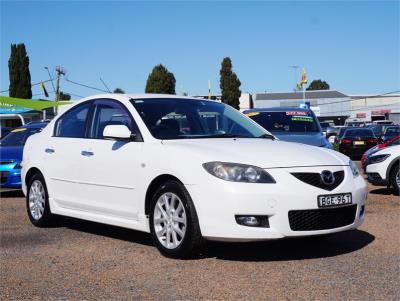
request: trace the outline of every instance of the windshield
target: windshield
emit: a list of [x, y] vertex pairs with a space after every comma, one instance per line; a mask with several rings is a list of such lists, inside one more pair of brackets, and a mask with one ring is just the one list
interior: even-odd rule
[[361, 126], [365, 124], [364, 122], [355, 121], [353, 122], [346, 122], [346, 123], [345, 125], [349, 127], [356, 127]]
[[245, 114], [266, 129], [271, 132], [320, 132], [319, 126], [311, 112], [303, 111], [295, 111], [276, 112], [250, 112]]
[[368, 129], [347, 129], [345, 132], [344, 137], [375, 137], [372, 130]]
[[41, 131], [43, 129], [39, 128], [19, 128], [12, 130], [10, 133], [0, 140], [0, 146], [23, 146], [28, 138], [31, 135]]
[[247, 118], [238, 111], [227, 105], [216, 102], [200, 100], [165, 98], [167, 99], [158, 99], [130, 100], [151, 133], [155, 138], [164, 140], [173, 139], [235, 137], [255, 138], [264, 136], [269, 134], [265, 130]]
[[388, 127], [386, 130], [385, 134], [389, 134], [393, 135], [400, 134], [400, 127]]
[[372, 126], [374, 127], [370, 127], [370, 128], [374, 133], [376, 136], [380, 136], [382, 134], [382, 130], [383, 130], [382, 126]]

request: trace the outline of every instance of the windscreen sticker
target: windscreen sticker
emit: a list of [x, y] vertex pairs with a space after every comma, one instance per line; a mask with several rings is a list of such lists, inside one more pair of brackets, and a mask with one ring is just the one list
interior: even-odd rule
[[308, 116], [309, 114], [308, 112], [302, 111], [288, 111], [287, 110], [286, 115], [291, 116], [297, 115], [298, 116]]
[[291, 119], [293, 121], [308, 122], [313, 122], [313, 118], [308, 116], [292, 116]]
[[26, 131], [28, 129], [24, 128], [18, 128], [11, 131], [13, 133]]
[[251, 112], [244, 114], [249, 117], [258, 115], [261, 113], [257, 112]]

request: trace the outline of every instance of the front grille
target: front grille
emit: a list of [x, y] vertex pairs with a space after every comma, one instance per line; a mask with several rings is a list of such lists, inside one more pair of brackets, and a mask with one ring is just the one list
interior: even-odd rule
[[0, 161], [0, 165], [6, 165], [10, 164], [14, 162], [13, 160], [8, 160], [6, 161]]
[[0, 174], [0, 183], [2, 184], [6, 183], [8, 178], [9, 172], [3, 171], [1, 171]]
[[346, 207], [323, 209], [301, 210], [293, 210], [288, 213], [290, 228], [294, 231], [311, 231], [331, 229], [337, 228], [352, 224], [354, 222], [357, 208], [357, 204], [353, 205], [347, 206]]
[[331, 184], [326, 184], [322, 182], [321, 175], [318, 173], [306, 173], [304, 172], [292, 173], [293, 177], [294, 176], [298, 179], [310, 185], [323, 189], [330, 191], [331, 191], [337, 187], [341, 184], [344, 178], [344, 171], [338, 171], [333, 173], [333, 174], [335, 178], [334, 182]]

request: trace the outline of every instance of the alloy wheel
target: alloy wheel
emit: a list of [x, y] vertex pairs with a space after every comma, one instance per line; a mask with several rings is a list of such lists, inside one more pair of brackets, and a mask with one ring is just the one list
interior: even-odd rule
[[167, 249], [175, 249], [181, 244], [184, 239], [187, 226], [187, 220], [186, 213], [182, 200], [175, 194], [170, 192], [166, 192], [159, 197], [154, 208], [154, 216], [153, 220], [155, 233], [160, 243]]
[[38, 220], [42, 218], [44, 212], [45, 206], [45, 192], [44, 188], [42, 184], [39, 180], [35, 180], [31, 185], [30, 187], [29, 194], [29, 210], [33, 219]]

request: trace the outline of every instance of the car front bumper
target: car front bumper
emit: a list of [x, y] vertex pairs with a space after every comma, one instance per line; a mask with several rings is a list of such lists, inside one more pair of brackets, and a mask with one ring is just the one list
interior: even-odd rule
[[[277, 183], [271, 184], [238, 183], [223, 181], [212, 176], [208, 176], [208, 181], [201, 185], [186, 185], [187, 190], [192, 197], [197, 211], [202, 234], [206, 239], [224, 241], [242, 241], [263, 240], [302, 236], [319, 235], [343, 231], [356, 228], [361, 225], [365, 217], [365, 204], [367, 196], [367, 186], [361, 175], [354, 179], [349, 166], [339, 166], [335, 167], [321, 167], [319, 172], [325, 169], [336, 171], [345, 169], [345, 177], [342, 183], [331, 192], [302, 182], [289, 173], [295, 169], [279, 169], [267, 170], [275, 179]], [[340, 227], [321, 230], [301, 231], [292, 230], [293, 226], [289, 221], [289, 213], [295, 211], [309, 211], [318, 215], [322, 214], [335, 215], [334, 211], [327, 212], [327, 210], [336, 210], [341, 208], [347, 210], [345, 205], [332, 208], [318, 208], [317, 199], [319, 195], [329, 195], [338, 193], [351, 193], [354, 217], [350, 223]], [[251, 227], [238, 224], [235, 217], [239, 215], [258, 216], [268, 216], [269, 227]], [[317, 168], [296, 168], [295, 172], [315, 172]], [[339, 219], [340, 209], [337, 214]]]
[[366, 167], [367, 178], [370, 183], [377, 186], [386, 186], [390, 183], [389, 182], [386, 178], [386, 168], [382, 168], [385, 167], [380, 163], [376, 163], [378, 164], [368, 164]]
[[1, 179], [0, 188], [11, 188], [20, 189], [21, 187], [21, 169], [2, 168], [0, 169], [1, 175]]

